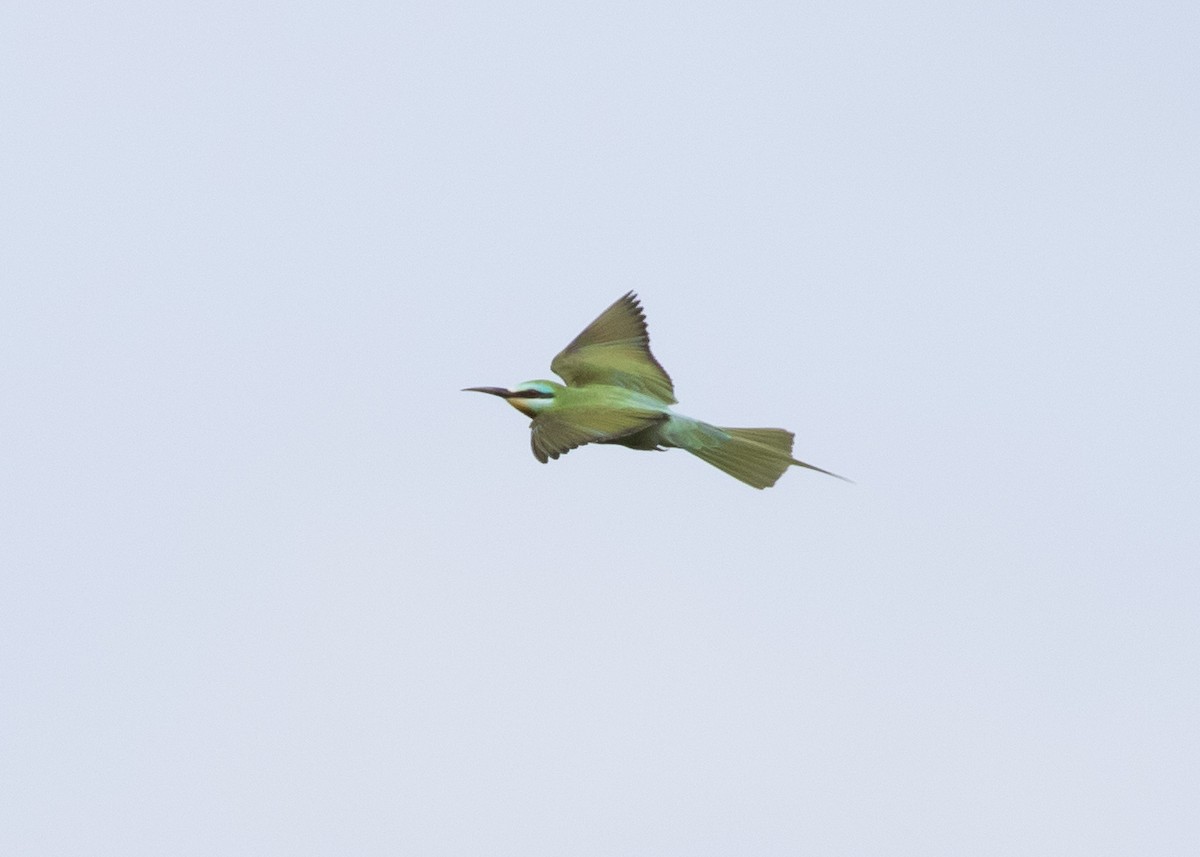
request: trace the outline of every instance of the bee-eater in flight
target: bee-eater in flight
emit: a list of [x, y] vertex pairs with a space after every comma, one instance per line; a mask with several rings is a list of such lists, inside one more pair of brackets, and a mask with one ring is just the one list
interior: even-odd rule
[[552, 360], [551, 370], [565, 381], [565, 385], [547, 380], [531, 380], [516, 385], [512, 390], [496, 387], [474, 387], [465, 389], [500, 396], [531, 420], [533, 456], [544, 463], [587, 443], [618, 444], [637, 450], [683, 449], [757, 489], [771, 487], [790, 466], [796, 465], [841, 479], [845, 478], [791, 457], [794, 433], [778, 428], [722, 428], [673, 412], [669, 406], [676, 403], [672, 380], [651, 353], [645, 317], [636, 294], [629, 292], [609, 307]]

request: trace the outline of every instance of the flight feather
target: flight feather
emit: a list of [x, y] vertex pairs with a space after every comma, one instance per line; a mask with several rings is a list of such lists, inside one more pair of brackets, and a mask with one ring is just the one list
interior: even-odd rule
[[619, 408], [578, 406], [543, 412], [531, 421], [531, 446], [536, 459], [544, 463], [587, 443], [611, 441], [633, 434], [653, 424], [667, 419], [668, 415], [663, 412], [630, 407]]
[[675, 403], [673, 384], [669, 376], [650, 351], [648, 333], [643, 311], [635, 293], [629, 292], [609, 307], [575, 338], [551, 363], [551, 369], [569, 385], [574, 387], [596, 384], [619, 386], [652, 396], [667, 404]]

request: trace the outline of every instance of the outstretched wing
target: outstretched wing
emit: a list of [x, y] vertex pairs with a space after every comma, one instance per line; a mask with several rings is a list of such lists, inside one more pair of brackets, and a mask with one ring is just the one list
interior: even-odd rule
[[667, 419], [668, 415], [662, 412], [642, 409], [581, 406], [557, 409], [540, 413], [531, 423], [531, 442], [533, 453], [540, 462], [544, 463], [584, 444], [618, 439], [635, 433], [653, 424]]
[[648, 334], [643, 311], [636, 295], [630, 291], [608, 308], [571, 342], [551, 363], [551, 369], [570, 386], [601, 384], [619, 386], [652, 396], [667, 404], [675, 403], [672, 380], [650, 351]]

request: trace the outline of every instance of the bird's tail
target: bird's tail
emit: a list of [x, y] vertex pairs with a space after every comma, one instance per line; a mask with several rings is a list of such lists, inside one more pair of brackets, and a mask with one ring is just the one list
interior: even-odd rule
[[771, 487], [790, 466], [799, 466], [842, 479], [843, 477], [793, 458], [792, 451], [794, 436], [792, 432], [775, 428], [728, 428], [713, 426], [696, 420], [685, 429], [673, 431], [671, 440], [678, 446], [745, 483], [759, 489]]

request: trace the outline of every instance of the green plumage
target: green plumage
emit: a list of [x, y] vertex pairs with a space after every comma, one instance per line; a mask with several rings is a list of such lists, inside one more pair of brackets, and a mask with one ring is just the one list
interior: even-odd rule
[[582, 387], [595, 384], [616, 386], [653, 396], [668, 405], [676, 403], [671, 378], [649, 351], [649, 339], [643, 311], [634, 292], [629, 292], [612, 305], [577, 336], [551, 363], [551, 370], [564, 379], [569, 387]]
[[[580, 396], [581, 401], [571, 404], [569, 395], [562, 395], [566, 401], [561, 406], [538, 414], [531, 423], [532, 445], [535, 457], [543, 463], [579, 446], [593, 442], [613, 442], [658, 424], [669, 418], [662, 410], [642, 408], [632, 404], [611, 400], [606, 402], [596, 395]], [[598, 388], [587, 391], [592, 394], [600, 392]], [[580, 392], [566, 389], [566, 393]]]
[[536, 458], [544, 463], [587, 443], [617, 444], [640, 450], [682, 448], [756, 489], [770, 487], [793, 464], [843, 479], [792, 457], [793, 433], [778, 428], [721, 428], [675, 413], [668, 406], [676, 402], [671, 378], [650, 352], [645, 317], [636, 296], [631, 291], [613, 304], [572, 341], [551, 363], [551, 368], [567, 385], [545, 380], [524, 382], [512, 390], [490, 387], [467, 388], [505, 398], [516, 408], [531, 418], [531, 447]]

